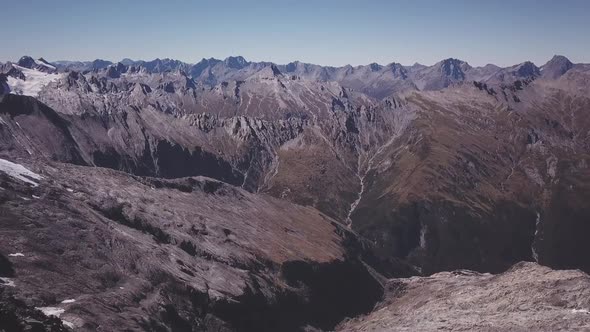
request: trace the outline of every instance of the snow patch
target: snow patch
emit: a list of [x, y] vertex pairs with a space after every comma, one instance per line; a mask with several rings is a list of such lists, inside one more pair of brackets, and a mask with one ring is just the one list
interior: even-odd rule
[[[40, 310], [44, 314], [47, 316], [54, 316], [58, 318], [65, 312], [65, 309], [61, 308], [53, 307], [36, 307], [36, 309]], [[75, 326], [73, 323], [62, 319], [62, 323], [67, 326], [73, 329]]]
[[36, 97], [43, 88], [50, 83], [63, 77], [65, 74], [54, 74], [46, 73], [36, 70], [26, 68], [15, 65], [13, 66], [23, 72], [26, 79], [22, 80], [11, 76], [7, 77], [9, 87], [11, 88], [11, 93], [20, 95], [24, 95]]
[[71, 322], [64, 320], [62, 320], [63, 325], [64, 325], [72, 329], [76, 328], [75, 327], [75, 325]]
[[73, 303], [77, 301], [74, 299], [67, 299], [65, 300], [64, 300], [60, 303], [64, 304]]
[[15, 287], [15, 283], [14, 283], [13, 279], [4, 277], [0, 277], [0, 285], [2, 286]]
[[56, 67], [45, 62], [40, 59], [38, 60], [37, 60], [34, 62], [38, 65], [40, 65], [53, 70], [56, 70]]
[[43, 177], [29, 170], [23, 166], [19, 164], [8, 161], [4, 159], [0, 159], [0, 171], [4, 172], [9, 176], [13, 178], [17, 179], [30, 184], [35, 187], [39, 185], [36, 181], [40, 181]]
[[572, 312], [575, 313], [579, 313], [590, 314], [590, 311], [586, 309], [572, 309]]
[[26, 256], [22, 253], [18, 252], [16, 253], [10, 254], [7, 256], [14, 257], [22, 257]]
[[54, 307], [37, 307], [35, 308], [41, 311], [47, 316], [54, 316], [59, 318], [60, 315], [65, 312], [65, 309]]

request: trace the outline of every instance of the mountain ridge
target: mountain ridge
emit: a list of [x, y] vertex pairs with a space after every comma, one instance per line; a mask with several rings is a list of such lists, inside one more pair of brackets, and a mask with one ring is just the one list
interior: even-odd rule
[[[224, 82], [245, 80], [267, 67], [275, 68], [282, 73], [307, 80], [325, 82], [337, 82], [343, 86], [364, 93], [373, 98], [382, 99], [396, 93], [414, 90], [439, 90], [460, 82], [475, 81], [491, 84], [510, 84], [519, 79], [534, 79], [539, 77], [547, 79], [556, 79], [572, 68], [586, 68], [586, 64], [574, 64], [563, 56], [555, 56], [542, 66], [537, 66], [529, 61], [506, 67], [501, 67], [491, 64], [474, 68], [464, 61], [452, 58], [443, 59], [431, 66], [419, 65], [405, 66], [395, 62], [384, 65], [374, 63], [356, 66], [347, 65], [338, 67], [324, 66], [296, 61], [285, 64], [278, 64], [271, 62], [251, 62], [240, 56], [231, 56], [222, 60], [213, 58], [203, 59], [193, 64], [167, 58], [148, 61], [124, 59], [117, 63], [101, 60], [95, 60], [91, 62], [67, 61], [59, 61], [54, 64], [61, 71], [78, 71], [83, 72], [104, 70], [114, 66], [124, 66], [135, 71], [144, 71], [150, 73], [163, 73], [173, 71], [183, 71], [195, 80], [213, 86]], [[546, 68], [542, 74], [542, 68]]]

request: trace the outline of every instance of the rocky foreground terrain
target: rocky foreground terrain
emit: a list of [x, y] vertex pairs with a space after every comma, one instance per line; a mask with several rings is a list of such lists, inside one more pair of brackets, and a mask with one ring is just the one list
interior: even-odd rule
[[438, 273], [427, 277], [415, 277], [404, 279], [391, 279], [386, 286], [386, 294], [383, 301], [368, 315], [346, 321], [337, 328], [341, 331], [520, 331], [588, 331], [590, 327], [590, 277], [581, 271], [565, 270], [557, 271], [531, 263], [522, 262], [517, 264], [507, 271], [498, 275], [482, 274], [465, 270]]
[[556, 56], [540, 68], [529, 62], [506, 68], [491, 65], [475, 68], [460, 60], [448, 59], [431, 66], [376, 65], [334, 68], [298, 63], [283, 65], [249, 62], [240, 57], [204, 60], [192, 66], [175, 60], [53, 63], [24, 56], [19, 62], [0, 65], [5, 80], [0, 95], [0, 324], [5, 330], [168, 331], [466, 330], [585, 330], [589, 299], [585, 292], [590, 261], [583, 253], [588, 251], [590, 182], [590, 66]]

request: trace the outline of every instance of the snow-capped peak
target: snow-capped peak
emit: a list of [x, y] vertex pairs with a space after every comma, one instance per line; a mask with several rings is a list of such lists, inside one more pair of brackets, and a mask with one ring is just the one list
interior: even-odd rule
[[40, 65], [53, 70], [57, 70], [57, 68], [53, 65], [45, 60], [46, 59], [40, 58], [35, 61], [37, 65]]
[[42, 58], [36, 60], [29, 56], [24, 56], [19, 59], [17, 64], [21, 67], [29, 69], [34, 69], [50, 73], [53, 73], [57, 71], [57, 68], [52, 64]]

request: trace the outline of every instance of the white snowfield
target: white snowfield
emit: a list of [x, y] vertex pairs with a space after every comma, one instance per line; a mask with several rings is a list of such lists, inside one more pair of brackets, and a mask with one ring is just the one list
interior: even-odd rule
[[[44, 314], [47, 316], [54, 316], [58, 318], [65, 312], [65, 309], [56, 307], [36, 307], [36, 309], [40, 310]], [[75, 326], [73, 323], [62, 319], [63, 324], [73, 329]]]
[[34, 62], [38, 65], [40, 65], [53, 70], [56, 70], [56, 67], [54, 66], [39, 60], [37, 60]]
[[[43, 88], [50, 83], [59, 79], [65, 75], [63, 74], [55, 74], [45, 73], [37, 70], [25, 68], [13, 64], [14, 67], [22, 71], [26, 79], [26, 81], [9, 76], [7, 79], [12, 94], [24, 95], [36, 97]], [[47, 66], [46, 64], [41, 63], [42, 65]]]
[[11, 177], [30, 184], [35, 187], [39, 185], [36, 181], [40, 181], [43, 177], [29, 170], [23, 166], [19, 164], [11, 162], [7, 160], [0, 158], [0, 171], [5, 173]]
[[22, 257], [26, 256], [22, 253], [18, 252], [16, 253], [10, 254], [7, 256], [12, 257]]

